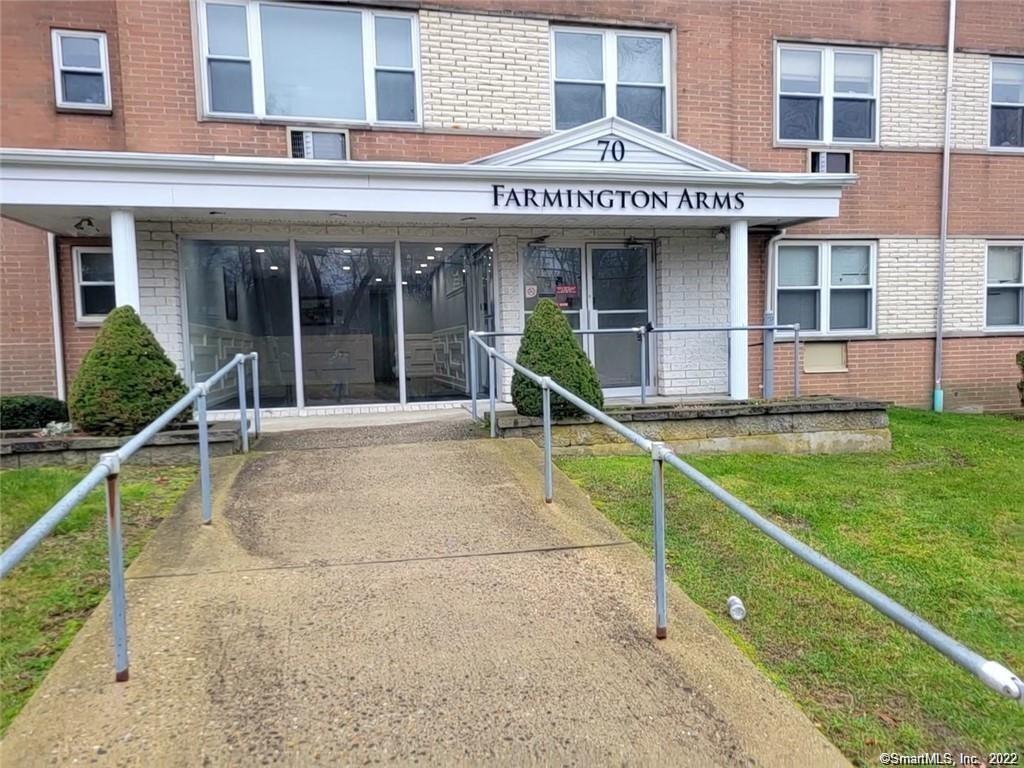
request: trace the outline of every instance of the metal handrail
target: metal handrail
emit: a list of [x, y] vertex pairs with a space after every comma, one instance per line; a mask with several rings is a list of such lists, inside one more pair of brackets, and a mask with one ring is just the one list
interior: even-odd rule
[[195, 402], [199, 432], [200, 479], [202, 504], [202, 523], [209, 524], [212, 520], [212, 504], [208, 434], [207, 399], [210, 388], [235, 369], [237, 373], [241, 440], [243, 453], [249, 450], [249, 429], [245, 385], [245, 361], [251, 360], [253, 381], [253, 429], [255, 438], [259, 436], [261, 424], [260, 409], [258, 352], [239, 353], [204, 382], [196, 383], [186, 394], [137, 434], [115, 451], [103, 454], [95, 466], [66, 494], [8, 547], [0, 556], [0, 578], [5, 578], [93, 489], [106, 480], [108, 555], [111, 588], [115, 681], [128, 680], [127, 628], [119, 479], [121, 464], [130, 458], [161, 430]]
[[483, 333], [470, 331], [470, 340], [481, 347], [488, 356], [491, 383], [490, 406], [491, 436], [496, 437], [495, 366], [499, 360], [541, 387], [543, 397], [544, 495], [546, 503], [553, 502], [553, 483], [550, 393], [554, 392], [586, 414], [628, 440], [651, 456], [654, 535], [656, 638], [667, 638], [667, 624], [664, 465], [668, 464], [791, 553], [922, 640], [943, 655], [969, 672], [991, 689], [1024, 705], [1024, 683], [1017, 675], [997, 661], [987, 659], [960, 643], [908, 609], [777, 526], [676, 455], [662, 442], [650, 440], [629, 428], [560, 385], [547, 376], [541, 376], [503, 355], [482, 340]]
[[[640, 344], [639, 364], [640, 380], [640, 403], [646, 405], [648, 384], [649, 346], [648, 337], [655, 334], [718, 332], [737, 332], [760, 331], [764, 334], [762, 360], [762, 383], [764, 399], [774, 398], [774, 355], [775, 333], [779, 331], [791, 332], [794, 347], [792, 360], [793, 394], [797, 398], [800, 394], [800, 334], [801, 324], [774, 324], [772, 312], [765, 312], [765, 324], [734, 326], [655, 326], [651, 323], [636, 327], [601, 329], [571, 329], [575, 335], [623, 334], [635, 334]], [[470, 355], [470, 408], [473, 418], [477, 418], [477, 392], [478, 376], [476, 355]], [[521, 337], [524, 331], [471, 331], [470, 335], [475, 335], [479, 338]]]

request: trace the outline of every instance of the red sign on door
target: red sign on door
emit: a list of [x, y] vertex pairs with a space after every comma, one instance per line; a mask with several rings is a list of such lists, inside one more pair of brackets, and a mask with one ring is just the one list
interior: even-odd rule
[[574, 285], [555, 285], [555, 295], [569, 297], [578, 295], [578, 286]]

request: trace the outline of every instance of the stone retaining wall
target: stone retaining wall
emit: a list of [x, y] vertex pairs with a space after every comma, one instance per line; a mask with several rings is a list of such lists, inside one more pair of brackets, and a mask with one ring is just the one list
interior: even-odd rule
[[[832, 398], [806, 398], [786, 401], [680, 405], [667, 408], [654, 406], [609, 410], [610, 415], [647, 438], [666, 442], [675, 452], [686, 454], [743, 452], [766, 453], [845, 453], [886, 451], [892, 448], [888, 417], [884, 403]], [[561, 454], [607, 455], [639, 451], [634, 445], [608, 428], [588, 418], [560, 420], [552, 427], [553, 452]], [[502, 437], [525, 437], [541, 444], [543, 437], [542, 421], [536, 418], [511, 415], [498, 417], [498, 431]]]

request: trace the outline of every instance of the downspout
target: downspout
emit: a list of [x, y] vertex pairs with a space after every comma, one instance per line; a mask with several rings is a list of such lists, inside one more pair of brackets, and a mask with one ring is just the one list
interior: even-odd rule
[[933, 410], [940, 413], [943, 409], [943, 393], [942, 384], [945, 265], [948, 232], [950, 156], [952, 114], [954, 51], [956, 8], [956, 0], [949, 0], [945, 118], [942, 169], [937, 297], [936, 320], [936, 332], [934, 350], [934, 371]]
[[51, 232], [46, 233], [47, 241], [52, 328], [54, 350], [56, 395], [59, 400], [66, 400], [66, 386], [63, 353], [63, 345], [59, 291], [57, 253], [55, 235]]

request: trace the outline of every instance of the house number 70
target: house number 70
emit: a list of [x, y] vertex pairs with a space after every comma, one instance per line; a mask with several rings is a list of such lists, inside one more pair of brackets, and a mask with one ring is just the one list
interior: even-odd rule
[[602, 139], [597, 142], [602, 149], [601, 156], [601, 162], [605, 162], [610, 151], [611, 159], [616, 162], [623, 161], [625, 154], [625, 148], [623, 142], [617, 139], [615, 140]]

